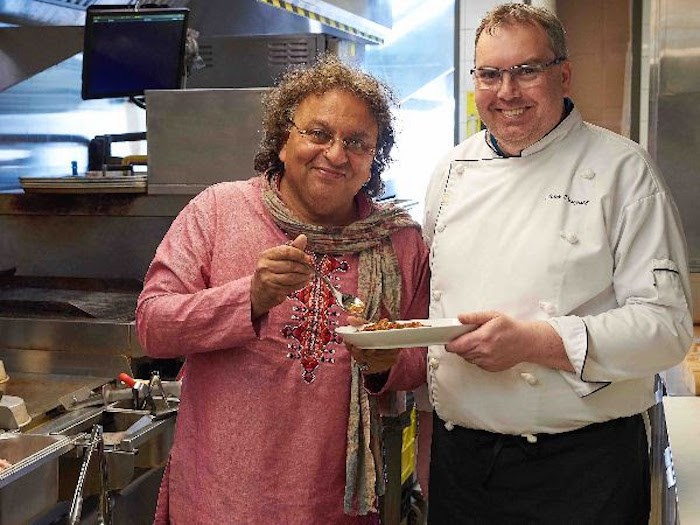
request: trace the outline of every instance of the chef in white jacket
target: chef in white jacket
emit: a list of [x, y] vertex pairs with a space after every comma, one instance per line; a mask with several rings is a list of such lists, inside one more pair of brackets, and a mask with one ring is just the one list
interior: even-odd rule
[[476, 36], [474, 79], [478, 111], [487, 129], [459, 144], [437, 167], [427, 193], [424, 230], [431, 252], [431, 318], [455, 317], [478, 328], [444, 346], [431, 346], [428, 357], [429, 394], [435, 410], [429, 521], [432, 525], [528, 523], [647, 523], [650, 504], [648, 449], [643, 413], [655, 403], [655, 374], [681, 362], [690, 345], [692, 326], [685, 240], [672, 196], [646, 151], [630, 140], [585, 122], [568, 97], [572, 74], [561, 22], [546, 10], [522, 4], [499, 5], [483, 19]]

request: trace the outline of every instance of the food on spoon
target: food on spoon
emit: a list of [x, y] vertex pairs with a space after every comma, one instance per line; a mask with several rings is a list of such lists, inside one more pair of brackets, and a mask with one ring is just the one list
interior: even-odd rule
[[364, 312], [365, 305], [364, 305], [363, 301], [356, 297], [353, 302], [345, 306], [346, 310], [350, 313], [357, 316], [361, 316]]
[[383, 318], [376, 322], [368, 324], [362, 327], [359, 331], [376, 331], [398, 329], [423, 327], [430, 326], [417, 321], [406, 321], [400, 322], [390, 321], [386, 318]]
[[6, 460], [2, 458], [0, 458], [0, 471], [1, 471], [12, 466], [12, 464]]

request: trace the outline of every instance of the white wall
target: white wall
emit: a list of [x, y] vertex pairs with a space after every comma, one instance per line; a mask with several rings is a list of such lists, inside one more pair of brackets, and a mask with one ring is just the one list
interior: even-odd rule
[[475, 131], [475, 120], [473, 114], [467, 112], [467, 101], [470, 93], [474, 88], [473, 81], [469, 72], [474, 66], [474, 42], [475, 32], [483, 16], [493, 7], [506, 2], [494, 0], [459, 0], [460, 17], [458, 29], [459, 33], [458, 71], [459, 75], [458, 93], [456, 102], [458, 114], [458, 130], [457, 137], [459, 143]]

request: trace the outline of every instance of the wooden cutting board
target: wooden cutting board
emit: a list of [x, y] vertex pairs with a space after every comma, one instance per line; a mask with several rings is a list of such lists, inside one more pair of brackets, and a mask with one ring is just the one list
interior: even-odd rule
[[700, 397], [700, 325], [695, 325], [694, 330], [694, 343], [690, 351], [684, 360], [682, 365], [683, 373], [683, 381], [692, 394]]

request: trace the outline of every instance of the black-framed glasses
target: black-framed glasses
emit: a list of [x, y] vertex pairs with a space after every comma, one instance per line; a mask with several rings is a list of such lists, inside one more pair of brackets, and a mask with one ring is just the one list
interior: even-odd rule
[[301, 128], [290, 119], [289, 122], [297, 131], [301, 135], [311, 144], [324, 147], [329, 150], [338, 139], [347, 153], [356, 156], [371, 156], [375, 154], [376, 148], [370, 146], [360, 138], [339, 138], [329, 131], [323, 128], [309, 128], [307, 129]]
[[470, 72], [474, 78], [476, 88], [482, 90], [494, 90], [500, 87], [505, 73], [510, 74], [512, 80], [518, 83], [520, 87], [527, 88], [536, 86], [540, 84], [544, 78], [543, 72], [547, 69], [563, 62], [568, 58], [561, 56], [549, 62], [543, 63], [521, 64], [502, 69], [489, 67], [474, 68]]

